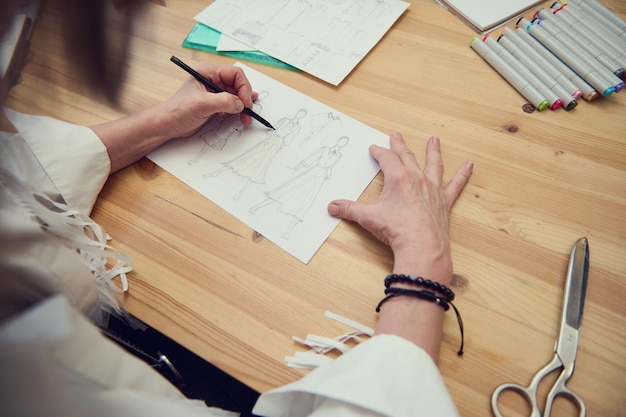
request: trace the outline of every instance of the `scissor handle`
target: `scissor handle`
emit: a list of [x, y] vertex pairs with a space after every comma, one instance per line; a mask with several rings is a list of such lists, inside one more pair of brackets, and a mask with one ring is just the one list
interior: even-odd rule
[[492, 394], [491, 401], [492, 410], [495, 417], [504, 417], [499, 409], [498, 402], [499, 396], [505, 391], [514, 391], [518, 393], [528, 401], [531, 407], [531, 412], [530, 417], [542, 417], [537, 403], [536, 386], [531, 384], [529, 387], [525, 387], [518, 384], [510, 383], [506, 383], [497, 387]]
[[552, 405], [557, 396], [567, 396], [577, 404], [580, 412], [579, 417], [586, 417], [586, 407], [581, 397], [566, 387], [565, 382], [567, 380], [562, 373], [550, 390], [546, 398], [546, 404], [543, 416], [537, 402], [537, 395], [538, 381], [534, 381], [527, 387], [512, 383], [506, 383], [499, 386], [495, 389], [492, 395], [491, 402], [492, 410], [495, 417], [504, 417], [499, 409], [498, 402], [499, 396], [505, 391], [509, 390], [517, 392], [528, 401], [531, 407], [531, 412], [530, 417], [549, 417], [551, 413]]
[[546, 405], [543, 417], [550, 417], [552, 406], [555, 399], [560, 396], [564, 396], [568, 398], [578, 405], [579, 411], [579, 417], [586, 417], [586, 407], [581, 397], [566, 387], [565, 383], [568, 377], [566, 375], [564, 370], [558, 378], [548, 393], [546, 399]]

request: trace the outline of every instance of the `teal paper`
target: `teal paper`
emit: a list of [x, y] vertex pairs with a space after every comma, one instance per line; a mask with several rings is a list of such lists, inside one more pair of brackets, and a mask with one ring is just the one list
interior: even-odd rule
[[298, 71], [298, 69], [266, 54], [259, 51], [217, 51], [217, 47], [221, 33], [208, 26], [197, 22], [181, 45], [185, 46], [184, 47], [201, 50], [213, 53], [227, 55], [239, 59], [251, 61], [282, 68]]

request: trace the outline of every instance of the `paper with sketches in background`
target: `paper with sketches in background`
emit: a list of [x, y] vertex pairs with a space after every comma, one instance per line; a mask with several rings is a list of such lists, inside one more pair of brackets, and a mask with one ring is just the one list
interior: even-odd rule
[[388, 136], [260, 73], [237, 62], [244, 70], [254, 89], [259, 92], [259, 99], [253, 109], [275, 126], [276, 131], [264, 127], [255, 121], [250, 127], [243, 129], [238, 115], [228, 115], [215, 118], [191, 138], [172, 140], [148, 155], [150, 159], [301, 261], [307, 263], [339, 223], [327, 213], [327, 203], [338, 198], [356, 200], [379, 171], [379, 167], [369, 154], [368, 148], [372, 144], [389, 147]]
[[298, 71], [297, 69], [281, 61], [256, 50], [234, 51], [221, 51], [217, 49], [222, 36], [220, 32], [200, 23], [196, 23], [181, 45], [188, 48], [196, 49], [213, 53], [225, 55], [238, 59], [261, 63], [266, 65]]
[[351, 2], [339, 2], [331, 0], [217, 0], [195, 16], [196, 20], [216, 30], [286, 63], [309, 73], [333, 85], [338, 85], [369, 52], [407, 8], [409, 3], [397, 0], [358, 0]]
[[255, 51], [257, 50], [229, 36], [222, 34], [216, 47], [217, 51]]
[[516, 17], [520, 16], [536, 6], [544, 2], [546, 0], [435, 0], [441, 5], [446, 8], [475, 30], [478, 33], [485, 34], [507, 23]]

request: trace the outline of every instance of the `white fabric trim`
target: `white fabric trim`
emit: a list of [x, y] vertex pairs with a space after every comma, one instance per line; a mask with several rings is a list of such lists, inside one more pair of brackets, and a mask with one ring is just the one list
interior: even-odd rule
[[[0, 213], [0, 221], [8, 220], [10, 211], [16, 210], [23, 215], [23, 222], [33, 222], [46, 232], [46, 237], [40, 236], [33, 245], [41, 253], [54, 244], [46, 238], [53, 237], [70, 251], [63, 259], [71, 265], [75, 261], [91, 274], [96, 284], [102, 309], [125, 320], [134, 327], [145, 328], [142, 323], [128, 315], [116, 293], [128, 290], [127, 274], [132, 268], [132, 260], [125, 254], [117, 251], [107, 244], [108, 237], [104, 230], [84, 213], [89, 212], [109, 173], [109, 160], [105, 147], [92, 130], [45, 117], [26, 115], [5, 109], [6, 115], [20, 133], [15, 135], [3, 133], [0, 138], [0, 191], [3, 197], [13, 200], [13, 206], [0, 207], [7, 212]], [[51, 283], [37, 282], [43, 287], [60, 289], [87, 314], [90, 308], [70, 295], [84, 290], [73, 291], [74, 287], [85, 289], [88, 285], [79, 273], [68, 274], [61, 261], [57, 269], [52, 265], [42, 265], [43, 269], [48, 268], [50, 273], [47, 278]], [[32, 280], [43, 259], [34, 254], [29, 273], [22, 273], [18, 279]], [[32, 226], [10, 226], [16, 233], [29, 231], [33, 232]], [[11, 264], [10, 260], [0, 259], [0, 266]], [[114, 279], [119, 277], [120, 287], [115, 284]], [[72, 150], [72, 155], [67, 153], [68, 148]]]
[[[110, 169], [110, 162], [106, 148], [97, 135], [89, 128], [65, 122], [42, 116], [36, 116], [24, 114], [5, 108], [5, 115], [24, 139], [55, 186], [57, 190], [41, 189], [45, 192], [59, 191], [69, 206], [83, 213], [90, 213], [97, 197], [109, 175]], [[71, 152], [71, 155], [61, 155], [66, 152]]]
[[[394, 335], [377, 335], [358, 345], [346, 353], [329, 363], [320, 366], [300, 380], [276, 389], [262, 395], [253, 409], [253, 413], [267, 417], [299, 417], [323, 415], [315, 410], [329, 398], [343, 411], [336, 415], [355, 417], [365, 415], [392, 417], [454, 417], [458, 414], [436, 365], [425, 351], [409, 341]], [[325, 415], [334, 416], [334, 412], [330, 411]]]

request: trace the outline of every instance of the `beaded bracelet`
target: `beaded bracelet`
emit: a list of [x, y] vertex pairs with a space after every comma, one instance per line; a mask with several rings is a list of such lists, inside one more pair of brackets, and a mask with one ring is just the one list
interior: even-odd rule
[[[400, 296], [412, 296], [424, 300], [436, 303], [446, 311], [452, 306], [455, 312], [461, 335], [461, 342], [459, 350], [457, 353], [459, 356], [463, 354], [464, 340], [464, 326], [459, 312], [455, 305], [451, 302], [454, 297], [454, 293], [448, 288], [441, 284], [419, 277], [391, 274], [385, 280], [385, 292], [386, 296], [380, 301], [376, 308], [376, 312], [380, 312], [381, 306], [390, 299]], [[404, 288], [390, 287], [393, 282], [409, 282], [424, 286], [432, 289], [445, 295], [443, 297], [437, 296], [433, 291], [427, 290], [416, 290]]]
[[449, 305], [447, 301], [442, 298], [437, 296], [434, 292], [427, 290], [416, 290], [401, 288], [392, 287], [385, 290], [386, 297], [382, 299], [379, 303], [376, 308], [376, 312], [380, 312], [380, 307], [388, 300], [395, 297], [403, 295], [407, 295], [414, 296], [421, 299], [429, 301], [434, 302], [442, 307], [446, 312], [449, 308]]
[[396, 283], [406, 283], [425, 287], [440, 293], [444, 295], [444, 296], [448, 302], [453, 301], [455, 295], [453, 291], [449, 288], [442, 284], [421, 277], [417, 277], [409, 275], [399, 274], [391, 274], [386, 277], [384, 282], [385, 288], [389, 288], [391, 284]]

